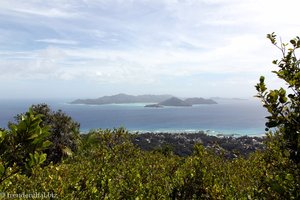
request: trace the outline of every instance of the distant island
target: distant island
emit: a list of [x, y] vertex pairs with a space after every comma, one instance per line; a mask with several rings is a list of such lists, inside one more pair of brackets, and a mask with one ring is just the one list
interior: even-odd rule
[[201, 104], [216, 104], [218, 103], [214, 100], [212, 99], [208, 99], [193, 97], [195, 98], [188, 98], [184, 100], [185, 102], [192, 105]]
[[192, 98], [188, 98], [184, 100], [182, 100], [176, 97], [172, 97], [168, 99], [159, 103], [155, 104], [151, 104], [144, 106], [147, 107], [157, 107], [157, 108], [165, 106], [178, 106], [182, 107], [191, 106], [199, 104], [217, 104], [217, 102], [211, 99], [197, 98], [196, 97]]
[[133, 95], [129, 95], [121, 93], [121, 94], [114, 95], [110, 96], [105, 96], [94, 99], [78, 99], [70, 103], [75, 104], [88, 104], [93, 105], [112, 104], [133, 103], [147, 103], [154, 102], [152, 103], [159, 102], [160, 102], [172, 97], [172, 95], [139, 95], [135, 96]]
[[123, 93], [115, 95], [109, 96], [105, 96], [94, 99], [78, 99], [74, 101], [71, 102], [71, 104], [80, 104], [95, 105], [112, 104], [133, 103], [154, 103], [145, 105], [145, 107], [154, 107], [158, 108], [166, 106], [176, 106], [183, 107], [190, 106], [198, 104], [217, 104], [217, 102], [211, 99], [197, 98], [196, 97], [192, 98], [188, 98], [184, 100], [178, 98], [171, 95], [141, 95], [133, 96], [135, 95], [121, 94]]
[[156, 108], [167, 106], [177, 106], [181, 107], [192, 106], [192, 104], [190, 104], [176, 97], [173, 97], [169, 98], [159, 103], [155, 104], [144, 105], [146, 106], [144, 107], [158, 107]]

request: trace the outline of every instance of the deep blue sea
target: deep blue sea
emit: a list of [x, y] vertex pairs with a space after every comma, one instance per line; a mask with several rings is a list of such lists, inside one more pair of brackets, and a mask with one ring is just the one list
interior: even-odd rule
[[265, 117], [267, 113], [258, 100], [218, 100], [218, 104], [210, 105], [201, 105], [190, 107], [179, 107], [147, 108], [143, 106], [146, 104], [121, 104], [99, 105], [77, 105], [69, 104], [70, 100], [27, 100], [2, 100], [0, 102], [0, 127], [7, 128], [7, 121], [12, 121], [15, 114], [26, 112], [31, 104], [46, 103], [54, 110], [61, 109], [75, 120], [80, 123], [82, 132], [86, 132], [92, 129], [103, 128], [101, 129], [112, 128], [116, 128], [122, 126], [131, 131], [148, 132], [146, 131], [157, 132], [192, 132], [205, 131], [209, 134], [216, 135], [216, 134], [233, 135], [263, 135], [265, 126]]

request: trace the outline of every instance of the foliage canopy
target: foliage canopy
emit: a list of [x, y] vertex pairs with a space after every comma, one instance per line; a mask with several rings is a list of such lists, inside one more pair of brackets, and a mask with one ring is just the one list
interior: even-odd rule
[[265, 106], [270, 114], [271, 115], [267, 117], [268, 121], [266, 124], [267, 128], [277, 128], [276, 137], [282, 137], [283, 139], [280, 145], [282, 150], [288, 150], [287, 154], [290, 154], [291, 159], [297, 163], [300, 163], [300, 66], [299, 68], [300, 61], [295, 52], [300, 48], [300, 38], [297, 37], [289, 41], [291, 43], [282, 43], [278, 44], [276, 35], [273, 33], [267, 35], [271, 42], [281, 51], [282, 55], [281, 60], [274, 60], [273, 64], [277, 65], [279, 69], [277, 71], [273, 71], [278, 77], [280, 79], [284, 80], [288, 88], [288, 92], [282, 88], [268, 91], [264, 81], [264, 76], [260, 77], [260, 82], [256, 86], [258, 93], [257, 97], [261, 98], [264, 108]]
[[[39, 115], [41, 119], [40, 127], [48, 127], [49, 131], [48, 137], [47, 139], [53, 144], [43, 151], [47, 154], [46, 164], [52, 162], [57, 163], [61, 161], [63, 157], [69, 156], [73, 154], [77, 150], [80, 143], [79, 129], [80, 127], [79, 123], [75, 122], [71, 117], [67, 115], [61, 110], [55, 111], [51, 110], [47, 104], [39, 104], [31, 106], [31, 111], [35, 114]], [[15, 118], [18, 124], [22, 118], [23, 114], [15, 116]], [[14, 125], [12, 122], [10, 125]]]

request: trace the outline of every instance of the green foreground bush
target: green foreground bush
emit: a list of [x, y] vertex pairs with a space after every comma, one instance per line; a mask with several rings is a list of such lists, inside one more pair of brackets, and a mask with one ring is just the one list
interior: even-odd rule
[[179, 157], [171, 154], [165, 155], [157, 151], [143, 151], [133, 145], [130, 139], [131, 135], [125, 129], [117, 129], [113, 130], [96, 130], [83, 137], [80, 151], [72, 157], [65, 160], [61, 163], [48, 165], [44, 167], [39, 166], [33, 166], [31, 175], [17, 173], [4, 180], [1, 184], [0, 190], [10, 194], [32, 193], [39, 192], [52, 193], [61, 199], [294, 199], [299, 198], [299, 170], [295, 164], [276, 151], [256, 152], [248, 158], [226, 159], [204, 149], [201, 143], [195, 146], [194, 155], [187, 157]]

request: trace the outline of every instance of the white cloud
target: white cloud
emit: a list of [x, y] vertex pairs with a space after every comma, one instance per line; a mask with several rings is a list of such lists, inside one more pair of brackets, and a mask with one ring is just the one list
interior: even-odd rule
[[74, 17], [75, 15], [71, 13], [62, 11], [54, 8], [50, 9], [46, 9], [42, 10], [38, 9], [31, 9], [25, 8], [27, 9], [12, 9], [13, 11], [22, 13], [26, 14], [42, 16], [47, 17], [52, 17], [65, 18]]
[[[43, 77], [71, 80], [78, 78], [103, 82], [109, 82], [113, 83], [120, 82], [124, 83], [129, 82], [134, 82], [139, 83], [160, 81], [162, 77], [188, 77], [197, 74], [223, 74], [238, 73], [242, 72], [247, 73], [256, 73], [260, 74], [269, 71], [270, 58], [266, 51], [260, 51], [265, 44], [262, 42], [265, 38], [258, 38], [252, 35], [245, 35], [228, 40], [225, 45], [203, 51], [180, 49], [173, 49], [167, 48], [156, 49], [152, 47], [135, 50], [129, 50], [125, 51], [119, 50], [104, 50], [100, 48], [74, 48], [50, 47], [45, 50], [36, 51], [30, 55], [23, 54], [19, 55], [19, 61], [14, 61], [14, 65], [20, 77], [24, 77], [23, 73], [34, 76], [43, 74]], [[27, 65], [28, 67], [20, 71], [17, 62], [21, 66]], [[3, 57], [8, 57], [9, 53], [3, 53]], [[24, 62], [26, 57], [30, 57], [30, 59]], [[266, 55], [263, 57], [259, 56]]]
[[71, 11], [75, 11], [74, 9], [75, 3], [73, 7], [70, 1], [65, 0], [55, 1], [57, 0], [51, 1], [46, 0], [42, 1], [38, 1], [30, 0], [26, 1], [10, 0], [4, 0], [0, 2], [0, 9], [2, 12], [7, 11], [11, 12], [15, 12], [15, 14], [18, 14], [33, 15], [33, 17], [43, 17], [64, 18], [69, 18], [77, 16], [77, 14]]
[[39, 39], [35, 41], [40, 42], [42, 42], [52, 44], [56, 44], [60, 45], [58, 44], [67, 45], [77, 45], [78, 43], [77, 41], [71, 40], [64, 40], [52, 38], [48, 38], [50, 39]]
[[64, 58], [64, 54], [62, 50], [50, 47], [44, 50], [31, 52], [30, 53], [26, 52], [20, 52], [16, 54], [15, 52], [6, 52], [0, 53], [2, 59], [0, 63], [0, 71], [2, 72], [0, 76], [3, 80], [12, 78], [15, 79], [51, 79], [58, 69], [64, 66], [60, 63]]
[[[113, 1], [65, 0], [26, 1], [4, 0], [0, 2], [0, 16], [4, 15], [0, 21], [0, 42], [3, 48], [0, 52], [0, 75], [2, 79], [42, 79], [52, 81], [64, 80], [73, 81], [95, 81], [96, 83], [131, 84], [135, 83], [140, 85], [160, 83], [166, 85], [171, 81], [181, 83], [194, 76], [218, 74], [220, 81], [215, 85], [220, 85], [222, 81], [228, 85], [235, 84], [244, 79], [246, 83], [253, 82], [253, 74], [259, 76], [272, 70], [271, 60], [280, 56], [265, 37], [266, 34], [275, 31], [285, 40], [298, 34], [300, 26], [298, 21], [300, 1], [292, 0], [282, 1], [234, 0], [166, 0], [162, 1], [138, 0], [127, 1], [117, 0]], [[243, 78], [234, 76], [244, 74]]]

